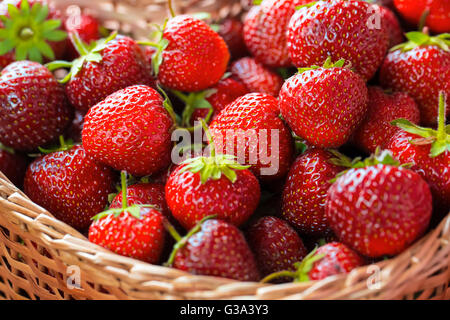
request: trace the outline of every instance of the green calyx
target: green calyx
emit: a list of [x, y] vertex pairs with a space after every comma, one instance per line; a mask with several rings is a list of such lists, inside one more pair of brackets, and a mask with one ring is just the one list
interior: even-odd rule
[[324, 63], [323, 66], [319, 66], [315, 65], [310, 67], [303, 68], [299, 68], [298, 71], [299, 74], [311, 70], [315, 70], [321, 68], [329, 69], [330, 68], [341, 68], [345, 67], [345, 60], [343, 59], [341, 59], [334, 63], [332, 62], [331, 57], [328, 57]]
[[170, 100], [170, 99], [164, 89], [158, 84], [157, 83], [157, 88], [159, 92], [163, 95], [164, 98], [163, 105], [166, 110], [169, 114], [173, 122], [175, 128], [176, 127], [177, 127], [179, 122], [180, 122], [178, 115], [174, 112], [173, 106]]
[[154, 75], [158, 77], [160, 67], [163, 61], [163, 54], [164, 50], [168, 47], [169, 41], [163, 37], [164, 31], [167, 24], [168, 20], [167, 18], [162, 26], [155, 25], [156, 29], [152, 36], [156, 41], [139, 41], [138, 43], [141, 45], [154, 47], [156, 50], [152, 57], [152, 67]]
[[320, 260], [325, 257], [325, 254], [317, 254], [317, 247], [312, 251], [300, 262], [293, 263], [296, 271], [282, 271], [273, 273], [265, 277], [261, 282], [264, 283], [268, 283], [276, 279], [288, 277], [293, 279], [293, 282], [306, 282], [310, 281], [309, 274], [313, 267], [315, 262]]
[[209, 111], [205, 119], [205, 121], [207, 124], [210, 120], [213, 113], [213, 108], [211, 104], [207, 99], [217, 92], [217, 89], [209, 89], [199, 92], [194, 92], [189, 94], [185, 94], [176, 90], [172, 90], [173, 94], [177, 96], [181, 100], [185, 103], [185, 107], [182, 114], [181, 121], [181, 126], [186, 128], [190, 126], [191, 120], [193, 114], [196, 109], [208, 109]]
[[431, 45], [435, 45], [439, 47], [445, 51], [450, 52], [450, 34], [448, 33], [441, 34], [437, 36], [431, 36], [426, 33], [417, 31], [413, 31], [405, 34], [408, 41], [393, 47], [390, 51], [402, 50], [400, 51], [405, 52], [412, 50], [417, 47]]
[[3, 150], [11, 154], [15, 154], [15, 150], [12, 148], [5, 146], [1, 143], [0, 144], [0, 150]]
[[436, 157], [445, 152], [450, 150], [450, 125], [445, 125], [446, 117], [446, 98], [444, 92], [440, 92], [439, 99], [438, 124], [437, 130], [418, 126], [405, 119], [398, 119], [390, 123], [412, 134], [419, 136], [419, 138], [410, 141], [411, 144], [420, 145], [431, 145], [430, 156], [432, 158]]
[[298, 10], [302, 9], [303, 8], [309, 8], [313, 6], [318, 2], [316, 1], [315, 1], [302, 5], [298, 6], [297, 5], [295, 9]]
[[41, 148], [43, 147], [38, 147], [38, 150], [43, 154], [49, 154], [55, 152], [63, 151], [67, 151], [73, 148], [75, 144], [74, 143], [72, 139], [65, 140], [63, 136], [61, 136], [63, 135], [59, 136], [59, 144], [61, 145], [51, 148], [47, 149]]
[[61, 25], [61, 20], [53, 19], [47, 19], [49, 14], [49, 6], [36, 2], [31, 8], [27, 0], [22, 0], [19, 9], [12, 4], [8, 4], [8, 16], [0, 16], [2, 22], [4, 27], [0, 29], [0, 55], [15, 51], [15, 60], [30, 60], [42, 63], [44, 57], [51, 60], [55, 59], [54, 51], [47, 42], [55, 42], [64, 40], [67, 36], [67, 33], [59, 29]]
[[62, 83], [66, 83], [78, 74], [81, 70], [85, 62], [94, 62], [98, 63], [102, 61], [102, 57], [101, 52], [105, 49], [107, 44], [112, 40], [116, 38], [118, 32], [113, 32], [106, 38], [93, 42], [90, 46], [86, 44], [80, 39], [79, 35], [75, 33], [72, 38], [74, 46], [80, 55], [80, 57], [71, 62], [65, 61], [54, 61], [45, 65], [51, 71], [62, 68], [70, 68], [70, 71], [65, 78], [60, 81]]

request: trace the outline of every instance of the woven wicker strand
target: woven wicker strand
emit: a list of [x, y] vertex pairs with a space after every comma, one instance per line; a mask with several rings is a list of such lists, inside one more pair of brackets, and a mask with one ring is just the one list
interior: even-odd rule
[[[53, 217], [49, 212], [32, 202], [0, 172], [0, 299], [450, 299], [450, 215], [445, 218], [439, 226], [397, 257], [372, 265], [361, 267], [349, 273], [330, 277], [321, 281], [275, 285], [234, 281], [227, 279], [192, 275], [175, 269], [152, 265], [117, 255], [89, 242], [82, 234]], [[138, 38], [145, 38], [150, 32], [148, 23], [161, 21], [166, 15], [166, 0], [109, 1], [103, 0], [60, 0], [55, 3], [65, 11], [70, 6], [75, 4], [96, 15], [107, 27], [129, 33]], [[174, 2], [177, 13], [198, 12], [211, 12], [213, 17], [218, 19], [239, 14], [241, 10], [240, 1], [188, 0]]]

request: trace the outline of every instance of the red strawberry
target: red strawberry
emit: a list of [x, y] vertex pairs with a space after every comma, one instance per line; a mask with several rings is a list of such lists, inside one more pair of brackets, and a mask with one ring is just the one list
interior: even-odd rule
[[231, 55], [232, 59], [237, 59], [247, 55], [247, 49], [243, 37], [243, 25], [241, 21], [231, 18], [226, 19], [220, 24], [218, 32], [221, 37], [223, 38], [227, 45]]
[[379, 6], [380, 13], [380, 17], [384, 24], [389, 36], [389, 49], [403, 42], [404, 40], [403, 31], [401, 27], [400, 23], [394, 12], [386, 7], [382, 6]]
[[66, 47], [65, 42], [67, 35], [61, 28], [61, 13], [51, 4], [46, 0], [5, 0], [0, 2], [0, 16], [2, 16], [2, 21], [0, 21], [0, 44], [0, 69], [15, 60], [30, 60], [42, 63], [44, 57], [48, 60], [53, 60], [56, 58], [61, 58], [64, 53]]
[[[108, 249], [118, 254], [151, 263], [158, 263], [164, 246], [165, 238], [165, 231], [163, 223], [164, 219], [163, 214], [158, 210], [154, 208], [146, 206], [132, 205], [125, 201], [122, 205], [122, 207], [111, 209], [101, 213], [94, 217], [94, 221], [89, 228], [89, 241]], [[126, 192], [126, 175], [122, 172], [122, 182], [123, 198], [127, 199]]]
[[72, 111], [67, 104], [63, 89], [48, 69], [36, 62], [20, 61], [11, 64], [1, 72], [0, 83], [0, 142], [9, 147], [23, 151], [31, 151], [52, 141], [59, 136], [70, 122]]
[[211, 124], [210, 129], [217, 147], [218, 153], [234, 154], [240, 162], [250, 165], [253, 173], [264, 181], [272, 181], [284, 177], [287, 173], [293, 158], [293, 142], [291, 134], [287, 126], [279, 117], [280, 112], [277, 99], [269, 95], [260, 93], [251, 93], [237, 99], [223, 110]]
[[378, 87], [368, 87], [369, 97], [368, 111], [364, 120], [354, 134], [353, 139], [357, 146], [366, 152], [370, 153], [374, 153], [377, 147], [384, 147], [399, 129], [389, 123], [399, 118], [404, 118], [416, 124], [420, 123], [420, 113], [414, 100], [408, 94], [400, 92], [392, 94], [388, 94]]
[[180, 15], [169, 20], [159, 35], [158, 43], [146, 43], [157, 48], [152, 61], [153, 70], [156, 75], [163, 86], [180, 91], [192, 92], [204, 90], [216, 84], [222, 77], [225, 73], [230, 56], [226, 43], [210, 26], [203, 21], [187, 15]]
[[325, 235], [330, 232], [328, 220], [325, 214], [325, 203], [327, 192], [331, 185], [330, 181], [343, 169], [331, 162], [334, 157], [333, 153], [319, 149], [313, 148], [307, 150], [304, 154], [300, 155], [292, 165], [285, 184], [282, 201], [282, 215], [287, 221], [303, 234], [314, 235]]
[[3, 146], [0, 143], [0, 170], [14, 185], [18, 187], [22, 187], [26, 169], [28, 164], [26, 158], [20, 154], [17, 153], [13, 150]]
[[24, 186], [25, 192], [31, 200], [47, 209], [59, 219], [80, 230], [88, 227], [93, 216], [104, 209], [108, 202], [108, 195], [114, 191], [114, 182], [115, 176], [112, 170], [93, 161], [86, 153], [82, 146], [76, 146], [69, 150], [64, 146], [62, 151], [54, 152], [36, 159], [29, 167], [26, 173]]
[[336, 182], [329, 188], [326, 204], [326, 214], [331, 227], [341, 241], [365, 256], [376, 258], [386, 255], [396, 255], [404, 250], [426, 231], [431, 217], [432, 205], [431, 193], [428, 185], [416, 172], [394, 165], [398, 165], [389, 153], [385, 152], [368, 161], [361, 162], [338, 178]]
[[235, 226], [224, 221], [212, 219], [204, 222], [195, 228], [185, 237], [178, 242], [179, 249], [175, 249], [169, 261], [170, 266], [173, 262], [173, 267], [193, 274], [223, 277], [243, 281], [258, 281], [260, 277], [256, 264], [255, 259], [247, 243], [243, 234]]
[[305, 4], [310, 0], [263, 0], [258, 6], [254, 6], [245, 17], [243, 34], [246, 45], [253, 56], [260, 62], [271, 67], [288, 67], [292, 64], [289, 57], [286, 39], [286, 33], [289, 23], [291, 17], [294, 13], [297, 6]]
[[307, 253], [306, 249], [297, 233], [290, 227], [288, 223], [280, 219], [273, 217], [263, 217], [250, 227], [247, 233], [248, 242], [256, 257], [259, 269], [263, 276], [283, 270], [294, 270], [294, 263], [301, 261], [305, 257]]
[[232, 77], [242, 82], [247, 88], [249, 92], [252, 92], [269, 94], [276, 97], [283, 83], [283, 78], [254, 59], [255, 58], [245, 57], [234, 62], [231, 66]]
[[[408, 93], [417, 103], [421, 113], [421, 120], [424, 125], [432, 125], [436, 124], [437, 114], [436, 106], [438, 102], [437, 98], [440, 90], [444, 90], [447, 95], [450, 95], [450, 52], [446, 43], [450, 38], [446, 35], [431, 37], [423, 33], [417, 32], [411, 32], [405, 35], [410, 40], [392, 49], [385, 59], [380, 71], [380, 81], [383, 87]], [[450, 108], [446, 113], [450, 115]]]
[[312, 5], [301, 8], [292, 16], [287, 33], [287, 39], [289, 54], [294, 65], [298, 67], [305, 67], [315, 64], [322, 64], [329, 56], [334, 61], [344, 59], [351, 63], [352, 68], [366, 80], [372, 78], [382, 61], [388, 48], [388, 36], [386, 28], [378, 27], [376, 16], [379, 6], [360, 1], [349, 0], [349, 1], [332, 0], [328, 1], [319, 1]]
[[120, 90], [109, 96], [104, 100], [92, 107], [86, 115], [82, 135], [83, 144], [87, 153], [97, 160], [119, 170], [124, 170], [135, 176], [151, 175], [167, 167], [170, 162], [170, 155], [172, 146], [171, 139], [171, 131], [174, 125], [174, 120], [164, 106], [162, 97], [153, 89], [147, 86], [137, 85]]
[[447, 0], [429, 0], [425, 1], [409, 0], [394, 0], [394, 5], [401, 16], [411, 24], [418, 25], [425, 11], [428, 9], [429, 13], [425, 21], [425, 25], [429, 27], [433, 31], [439, 33], [450, 32], [450, 2]]
[[[68, 16], [65, 21], [64, 24], [66, 30], [69, 34], [69, 36], [76, 32], [82, 41], [88, 44], [101, 38], [100, 31], [100, 25], [97, 19], [90, 15], [78, 12]], [[80, 56], [76, 49], [73, 45], [71, 41], [68, 41], [67, 53], [70, 59], [74, 59]]]
[[441, 93], [440, 104], [440, 113], [438, 130], [434, 130], [430, 128], [425, 128], [419, 127], [403, 119], [393, 122], [403, 129], [393, 136], [387, 146], [387, 147], [400, 162], [412, 164], [411, 170], [415, 171], [422, 176], [429, 185], [435, 201], [435, 210], [440, 214], [449, 214], [450, 206], [450, 133], [446, 133], [445, 118], [445, 111], [444, 95]]
[[113, 33], [110, 37], [98, 42], [96, 46], [90, 50], [75, 36], [74, 44], [82, 56], [71, 63], [56, 61], [47, 66], [52, 70], [63, 67], [72, 67], [70, 72], [63, 82], [67, 82], [66, 91], [68, 97], [71, 104], [80, 111], [87, 112], [90, 108], [104, 99], [109, 95], [119, 90], [130, 86], [139, 84], [153, 86], [154, 80], [151, 75], [151, 69], [142, 50], [136, 42], [131, 38]]
[[367, 109], [368, 92], [364, 80], [355, 73], [348, 69], [343, 67], [344, 61], [340, 60], [335, 64], [331, 64], [328, 58], [323, 67], [315, 67], [303, 69], [285, 82], [280, 92], [280, 107], [282, 116], [296, 135], [303, 138], [313, 145], [325, 148], [341, 146], [345, 143], [362, 120]]

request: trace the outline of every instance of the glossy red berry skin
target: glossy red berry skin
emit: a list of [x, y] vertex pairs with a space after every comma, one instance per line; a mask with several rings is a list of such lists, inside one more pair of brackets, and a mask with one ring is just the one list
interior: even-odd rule
[[77, 33], [81, 40], [89, 45], [93, 41], [97, 40], [101, 38], [100, 31], [100, 25], [97, 19], [90, 15], [86, 14], [79, 13], [70, 15], [65, 19], [64, 24], [65, 30], [69, 33], [67, 48], [67, 54], [70, 60], [76, 59], [79, 55], [79, 54], [71, 42], [70, 37], [75, 33]]
[[394, 12], [388, 8], [384, 6], [379, 6], [381, 20], [382, 20], [388, 33], [389, 37], [389, 49], [403, 42], [404, 41], [404, 37], [402, 28], [398, 19]]
[[169, 114], [164, 107], [162, 98], [156, 90], [146, 86], [139, 85], [129, 87], [114, 93], [90, 109], [85, 118], [82, 136], [82, 141], [87, 153], [95, 159], [117, 170], [124, 170], [135, 176], [144, 176], [153, 174], [167, 167], [170, 162], [170, 153], [172, 148], [171, 137], [171, 131], [174, 124]]
[[93, 216], [104, 210], [108, 202], [108, 195], [114, 191], [115, 173], [110, 169], [97, 163], [88, 156], [82, 146], [76, 146], [68, 151], [61, 151], [48, 154], [37, 159], [30, 165], [26, 173], [24, 188], [25, 192], [32, 201], [45, 208], [59, 219], [77, 229], [82, 230], [90, 226]]
[[244, 236], [238, 228], [224, 221], [212, 219], [203, 223], [199, 232], [190, 237], [186, 245], [177, 252], [174, 262], [173, 267], [197, 275], [204, 275], [221, 277], [244, 281], [258, 281], [260, 278], [255, 259], [246, 241]]
[[210, 130], [216, 145], [217, 153], [234, 154], [240, 162], [251, 165], [250, 170], [260, 179], [264, 181], [273, 181], [285, 176], [293, 159], [294, 153], [292, 137], [286, 124], [279, 117], [280, 112], [277, 99], [267, 94], [251, 93], [237, 99], [223, 110], [210, 125]]
[[245, 57], [236, 61], [232, 64], [230, 69], [232, 74], [232, 77], [242, 82], [247, 88], [249, 92], [256, 93], [262, 93], [269, 94], [275, 97], [277, 97], [280, 90], [283, 84], [283, 80], [281, 76], [257, 61], [253, 58], [249, 57]]
[[9, 151], [3, 150], [0, 145], [0, 171], [16, 186], [20, 188], [22, 187], [25, 174], [26, 170], [27, 170], [28, 162], [24, 156], [20, 154], [16, 153], [10, 153]]
[[223, 38], [227, 45], [230, 52], [231, 58], [235, 60], [236, 59], [246, 56], [248, 53], [244, 40], [243, 35], [243, 23], [237, 19], [230, 18], [224, 20], [220, 25], [218, 33]]
[[[435, 125], [437, 121], [439, 92], [443, 91], [450, 97], [450, 52], [447, 52], [436, 46], [425, 46], [423, 47], [417, 47], [409, 51], [405, 52], [398, 50], [389, 53], [386, 57], [380, 71], [380, 82], [383, 87], [408, 93], [417, 103], [421, 114], [421, 122], [425, 125]], [[447, 108], [447, 116], [450, 115], [450, 108]]]
[[447, 151], [434, 158], [430, 157], [430, 153], [431, 145], [415, 145], [409, 142], [415, 139], [420, 139], [421, 137], [402, 131], [398, 131], [391, 139], [386, 148], [392, 151], [393, 155], [402, 163], [412, 164], [411, 170], [417, 172], [429, 185], [432, 192], [435, 203], [435, 209], [441, 209], [444, 214], [448, 214], [450, 207], [450, 152]]
[[119, 35], [114, 39], [109, 41], [101, 52], [102, 58], [102, 62], [85, 62], [78, 74], [73, 77], [66, 85], [66, 92], [70, 102], [75, 108], [86, 113], [93, 106], [101, 101], [111, 94], [117, 91], [133, 85], [143, 85], [154, 86], [154, 80], [151, 75], [151, 68], [143, 52], [137, 43], [132, 39], [125, 36]]
[[349, 1], [332, 0], [328, 1], [318, 1], [314, 6], [301, 8], [291, 18], [287, 34], [287, 39], [289, 54], [294, 65], [298, 67], [308, 67], [314, 65], [322, 65], [329, 56], [332, 61], [343, 59], [351, 63], [352, 68], [366, 80], [371, 79], [382, 62], [388, 48], [388, 34], [386, 29], [371, 23], [376, 23], [373, 18], [379, 7], [362, 1]]
[[243, 34], [246, 45], [253, 57], [260, 62], [271, 67], [288, 67], [292, 65], [289, 57], [286, 39], [286, 33], [291, 16], [294, 14], [296, 6], [306, 4], [309, 0], [264, 0], [260, 5], [252, 7], [249, 12], [245, 17]]
[[89, 229], [89, 241], [90, 241], [123, 256], [129, 257], [153, 264], [158, 263], [164, 246], [166, 236], [163, 221], [164, 218], [160, 211], [150, 208], [141, 208], [140, 214], [140, 218], [136, 218], [126, 211], [121, 213], [118, 217], [110, 214], [93, 222]]
[[19, 151], [32, 151], [52, 141], [62, 133], [71, 120], [73, 113], [67, 103], [63, 89], [49, 70], [38, 63], [27, 61], [19, 61], [11, 64], [1, 72], [0, 83], [0, 142], [7, 146]]
[[181, 15], [169, 20], [163, 34], [163, 38], [169, 41], [169, 46], [163, 51], [163, 61], [159, 69], [158, 79], [165, 87], [182, 91], [191, 92], [204, 90], [216, 84], [222, 77], [226, 70], [230, 55], [225, 41], [203, 21], [186, 15]]
[[426, 182], [415, 172], [403, 168], [379, 164], [379, 165], [363, 168], [351, 169], [338, 179], [329, 189], [326, 204], [326, 214], [333, 231], [342, 242], [365, 256], [376, 258], [387, 255], [392, 256], [400, 253], [404, 250], [426, 231], [430, 220], [432, 209], [432, 201], [430, 189]]
[[425, 25], [429, 27], [434, 33], [441, 33], [450, 32], [450, 2], [447, 0], [430, 0], [426, 1], [406, 0], [394, 0], [395, 7], [401, 16], [407, 21], [417, 27], [424, 12], [427, 8], [429, 12]]
[[280, 107], [282, 116], [296, 135], [303, 138], [312, 145], [323, 148], [335, 148], [341, 146], [347, 142], [353, 132], [362, 121], [367, 109], [368, 94], [365, 82], [360, 76], [346, 68], [319, 68], [294, 75], [285, 82], [280, 92]]
[[394, 120], [402, 118], [406, 119], [415, 124], [420, 124], [420, 112], [414, 100], [408, 94], [400, 92], [389, 94], [385, 93], [380, 87], [368, 87], [369, 97], [368, 110], [363, 121], [354, 134], [353, 140], [358, 147], [369, 154], [375, 153], [377, 146], [383, 149], [390, 140], [400, 129], [390, 124]]
[[307, 150], [304, 154], [300, 155], [292, 165], [286, 180], [283, 192], [282, 203], [282, 217], [286, 220], [302, 234], [313, 235], [327, 235], [331, 231], [325, 212], [325, 204], [327, 192], [331, 185], [331, 181], [343, 169], [329, 162], [334, 156], [329, 152], [321, 149], [313, 148]]
[[307, 255], [307, 251], [302, 241], [296, 232], [287, 222], [271, 216], [259, 219], [255, 224], [251, 226], [247, 233], [248, 242], [256, 258], [258, 264], [258, 268], [264, 277], [272, 273], [286, 270], [295, 271], [294, 263], [299, 262]]
[[357, 253], [344, 244], [337, 242], [331, 242], [318, 248], [315, 255], [324, 255], [324, 257], [314, 263], [312, 268], [309, 273], [309, 280], [321, 280], [330, 276], [344, 273], [348, 273], [354, 269], [359, 267], [365, 264], [364, 259]]
[[168, 206], [174, 217], [184, 228], [188, 230], [194, 227], [199, 221], [208, 216], [213, 215], [234, 225], [239, 226], [246, 222], [256, 209], [258, 205], [260, 197], [260, 188], [259, 183], [255, 176], [248, 170], [236, 170], [237, 178], [234, 183], [223, 175], [217, 180], [209, 179], [202, 184], [199, 173], [194, 173], [188, 170], [182, 172], [184, 165], [181, 165], [174, 170], [167, 181], [165, 188], [166, 199]]

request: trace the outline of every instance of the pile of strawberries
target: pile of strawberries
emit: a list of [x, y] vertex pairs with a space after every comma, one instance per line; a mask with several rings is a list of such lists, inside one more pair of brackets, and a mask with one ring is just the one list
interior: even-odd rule
[[[95, 17], [79, 12], [63, 14], [45, 0], [5, 0], [0, 2], [0, 170], [36, 203], [88, 236], [89, 240], [116, 253], [155, 264], [159, 263], [195, 274], [230, 278], [245, 281], [283, 282], [317, 280], [400, 254], [450, 212], [450, 126], [445, 124], [450, 111], [445, 105], [450, 95], [450, 33], [450, 2], [443, 0], [418, 1], [414, 0], [375, 1], [333, 0], [312, 2], [308, 0], [258, 0], [244, 16], [213, 23], [207, 15], [172, 15], [145, 40], [107, 31]], [[174, 133], [180, 131], [204, 135], [203, 143], [190, 145], [182, 150], [175, 149]], [[174, 151], [181, 152], [183, 161], [174, 164]], [[264, 159], [264, 154], [276, 162], [276, 170]]]

